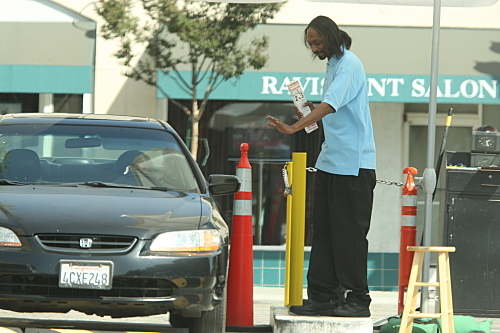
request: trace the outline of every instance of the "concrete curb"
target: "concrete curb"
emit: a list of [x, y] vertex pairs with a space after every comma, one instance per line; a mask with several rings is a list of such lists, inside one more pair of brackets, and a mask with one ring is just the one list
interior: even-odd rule
[[288, 313], [288, 309], [284, 306], [278, 307], [273, 306], [271, 309], [271, 316], [270, 321], [273, 328], [273, 333], [297, 333], [312, 332], [319, 333], [323, 332], [334, 333], [373, 333], [373, 321], [369, 318], [348, 318], [321, 316], [304, 316], [292, 315]]

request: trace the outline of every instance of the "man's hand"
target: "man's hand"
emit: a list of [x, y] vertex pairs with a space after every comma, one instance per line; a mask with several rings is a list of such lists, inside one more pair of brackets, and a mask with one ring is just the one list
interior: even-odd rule
[[[266, 119], [270, 121], [267, 125], [276, 129], [282, 133], [288, 134], [292, 134], [303, 129], [307, 126], [322, 119], [326, 115], [330, 113], [335, 112], [335, 109], [326, 103], [321, 103], [318, 107], [314, 108], [311, 112], [307, 117], [303, 117], [302, 113], [296, 109], [296, 113], [299, 118], [299, 120], [292, 125], [288, 125], [283, 123], [277, 119], [271, 116], [267, 116]], [[312, 108], [314, 104], [307, 102], [303, 105], [306, 105]]]
[[[294, 107], [295, 111], [296, 114], [299, 120], [304, 117], [303, 113], [299, 111], [300, 110], [296, 107]], [[302, 105], [303, 107], [308, 106], [312, 112], [313, 109], [314, 111], [314, 106], [312, 102], [307, 102]]]
[[300, 110], [296, 107], [294, 107], [295, 111], [296, 114], [299, 120], [302, 118], [303, 118], [303, 113], [299, 111]]
[[283, 133], [288, 134], [292, 134], [295, 132], [291, 126], [283, 123], [279, 120], [278, 119], [271, 116], [267, 116], [266, 119], [272, 122], [268, 122], [267, 125], [274, 128], [280, 132]]

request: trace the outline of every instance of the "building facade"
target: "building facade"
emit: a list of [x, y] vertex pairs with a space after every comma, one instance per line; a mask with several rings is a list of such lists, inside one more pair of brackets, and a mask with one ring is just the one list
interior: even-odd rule
[[[308, 152], [308, 166], [312, 166], [322, 140], [321, 130], [309, 134], [299, 133], [291, 138], [276, 135], [265, 126], [265, 115], [272, 114], [291, 122], [292, 106], [286, 84], [293, 80], [301, 80], [308, 101], [319, 102], [326, 63], [312, 58], [303, 41], [303, 31], [308, 22], [317, 15], [326, 15], [336, 21], [353, 39], [351, 50], [359, 56], [365, 66], [377, 151], [377, 179], [395, 182], [405, 181], [402, 169], [408, 166], [417, 167], [420, 177], [425, 167], [431, 57], [432, 7], [355, 4], [348, 0], [331, 3], [289, 0], [275, 18], [244, 36], [244, 41], [255, 35], [270, 36], [269, 59], [267, 66], [259, 71], [246, 71], [239, 80], [230, 80], [214, 92], [202, 128], [202, 133], [208, 140], [210, 156], [201, 155], [200, 162], [205, 173], [233, 173], [239, 153], [238, 144], [243, 141], [251, 143], [251, 162], [253, 167], [255, 258], [255, 284], [280, 285], [283, 281], [283, 246], [286, 202], [282, 195], [283, 183], [281, 170], [293, 151]], [[185, 116], [154, 88], [127, 78], [113, 55], [118, 45], [99, 36], [99, 28], [102, 22], [95, 12], [95, 3], [87, 0], [0, 0], [0, 112], [63, 112], [135, 115], [165, 119], [183, 136], [187, 128]], [[472, 129], [487, 123], [500, 129], [500, 35], [500, 4], [495, 0], [484, 0], [490, 6], [466, 8], [442, 6], [441, 15], [436, 146], [439, 153], [446, 114], [453, 107], [453, 121], [447, 139], [446, 150], [471, 151]], [[370, 250], [370, 284], [373, 289], [392, 290], [396, 289], [401, 213], [401, 187], [380, 184], [376, 187], [372, 226], [369, 234]], [[160, 83], [174, 99], [184, 100], [188, 97], [166, 78], [160, 76]], [[435, 200], [433, 242], [439, 245], [439, 199]], [[225, 198], [220, 204], [224, 216], [231, 222], [232, 198]], [[423, 216], [418, 214], [419, 235], [422, 231]], [[308, 176], [308, 184], [312, 184], [313, 174]], [[423, 213], [423, 198], [418, 204]], [[308, 198], [308, 210], [314, 198]]]

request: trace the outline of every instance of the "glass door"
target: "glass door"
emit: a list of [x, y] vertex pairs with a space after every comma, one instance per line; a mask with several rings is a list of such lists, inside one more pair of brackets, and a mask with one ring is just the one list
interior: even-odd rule
[[[428, 124], [428, 113], [420, 113], [406, 112], [405, 130], [407, 153], [406, 160], [408, 166], [417, 168], [418, 172], [417, 177], [422, 177], [427, 164], [427, 146]], [[451, 151], [470, 152], [472, 139], [472, 131], [480, 125], [480, 113], [470, 114], [459, 113], [453, 115], [451, 125], [448, 130], [446, 141], [445, 150]], [[443, 193], [444, 179], [445, 175], [442, 171], [446, 161], [443, 159], [440, 172], [436, 169], [436, 175], [438, 179], [436, 191], [433, 202], [432, 245], [442, 245], [442, 208], [440, 206], [441, 196]], [[447, 113], [438, 113], [436, 117], [436, 125], [434, 164], [434, 168], [436, 168], [443, 140]], [[417, 199], [417, 246], [421, 242], [424, 224], [425, 206], [425, 194], [423, 189], [419, 189]]]

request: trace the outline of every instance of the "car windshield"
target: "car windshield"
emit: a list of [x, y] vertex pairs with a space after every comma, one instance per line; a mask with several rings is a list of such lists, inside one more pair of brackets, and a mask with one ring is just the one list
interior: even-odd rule
[[1, 127], [0, 138], [1, 185], [30, 184], [51, 185], [88, 183], [92, 186], [103, 186], [116, 184], [130, 186], [135, 186], [183, 191], [198, 191], [196, 179], [189, 163], [180, 146], [173, 135], [164, 130], [103, 126], [54, 125], [7, 125]]

